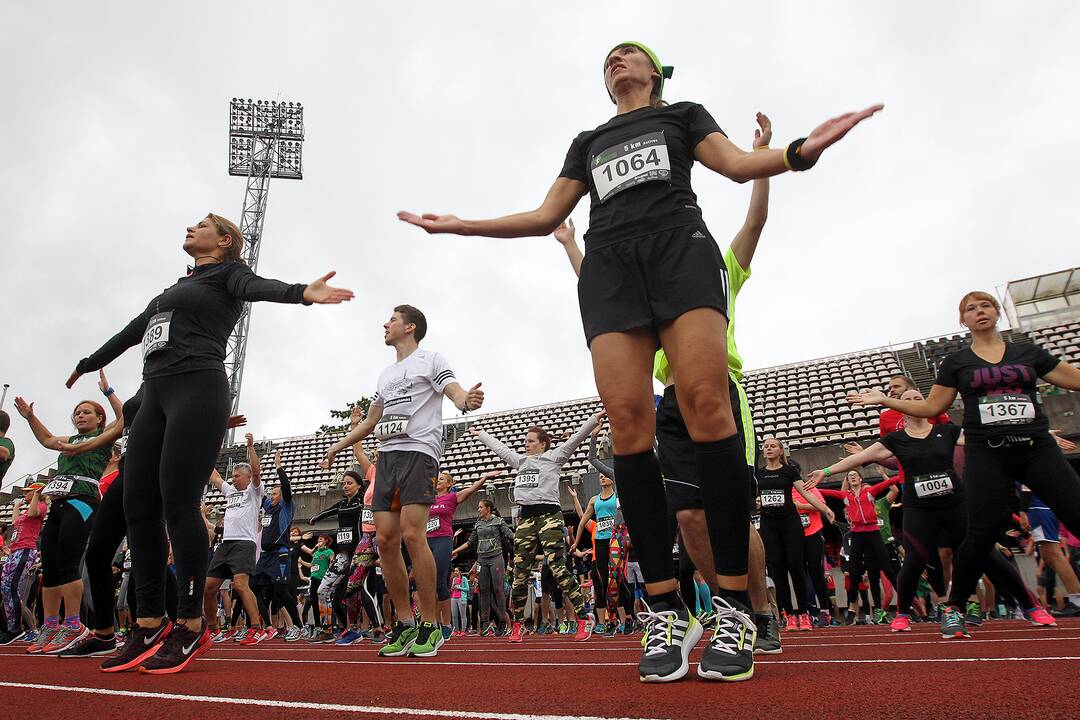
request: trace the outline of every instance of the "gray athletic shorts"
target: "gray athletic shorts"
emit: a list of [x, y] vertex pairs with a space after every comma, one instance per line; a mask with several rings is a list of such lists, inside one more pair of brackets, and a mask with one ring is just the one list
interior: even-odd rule
[[370, 507], [373, 512], [399, 511], [402, 505], [419, 504], [430, 506], [434, 503], [436, 482], [439, 472], [438, 461], [426, 454], [415, 451], [381, 451], [377, 460], [375, 487]]
[[250, 575], [254, 572], [256, 563], [256, 544], [248, 540], [225, 540], [216, 550], [207, 570], [207, 577], [218, 578], [230, 578], [240, 574]]

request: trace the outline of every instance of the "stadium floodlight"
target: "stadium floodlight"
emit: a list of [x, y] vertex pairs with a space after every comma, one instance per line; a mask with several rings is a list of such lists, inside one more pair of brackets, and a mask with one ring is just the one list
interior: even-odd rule
[[[304, 137], [303, 107], [300, 103], [232, 98], [229, 107], [228, 174], [247, 178], [240, 228], [245, 240], [242, 259], [254, 271], [257, 267], [270, 178], [302, 180], [302, 149]], [[250, 303], [245, 303], [240, 317], [227, 343], [225, 364], [230, 388], [232, 414], [237, 415], [250, 317]], [[225, 444], [232, 445], [234, 438], [234, 430], [229, 429]]]

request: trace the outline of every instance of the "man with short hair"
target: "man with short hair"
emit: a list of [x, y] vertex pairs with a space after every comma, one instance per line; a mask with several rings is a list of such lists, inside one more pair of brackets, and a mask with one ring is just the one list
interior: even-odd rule
[[0, 481], [2, 481], [13, 461], [15, 456], [15, 445], [10, 439], [6, 437], [6, 433], [10, 427], [10, 416], [5, 412], [0, 409]]
[[[384, 327], [384, 343], [396, 350], [396, 362], [381, 373], [367, 418], [329, 448], [320, 467], [329, 470], [336, 454], [373, 434], [380, 442], [376, 473], [378, 479], [371, 502], [385, 582], [399, 617], [386, 643], [380, 650], [380, 656], [434, 656], [445, 639], [438, 624], [434, 559], [427, 542], [426, 531], [430, 506], [434, 503], [439, 458], [443, 452], [442, 399], [444, 395], [463, 413], [480, 408], [485, 398], [479, 382], [467, 391], [456, 382], [454, 373], [440, 354], [418, 348], [428, 329], [424, 314], [411, 305], [398, 305]], [[400, 547], [403, 539], [411, 558], [420, 611], [420, 624], [416, 624], [410, 609], [409, 580]]]

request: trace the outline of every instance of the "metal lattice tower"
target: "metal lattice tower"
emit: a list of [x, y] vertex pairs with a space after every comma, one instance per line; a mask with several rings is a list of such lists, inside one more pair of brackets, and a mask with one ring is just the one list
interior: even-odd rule
[[[242, 254], [243, 260], [253, 271], [257, 270], [270, 178], [302, 180], [302, 143], [304, 138], [303, 109], [299, 103], [241, 99], [233, 98], [230, 104], [229, 119], [229, 175], [247, 177], [243, 207], [239, 227], [246, 241]], [[250, 303], [245, 303], [239, 319], [227, 342], [225, 364], [230, 390], [231, 414], [237, 414], [243, 374], [251, 309]], [[235, 431], [230, 430], [225, 441], [229, 446], [233, 443]]]

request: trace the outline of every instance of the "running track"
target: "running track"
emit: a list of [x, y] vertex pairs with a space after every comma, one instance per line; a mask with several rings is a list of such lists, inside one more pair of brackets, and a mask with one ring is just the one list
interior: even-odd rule
[[135, 674], [102, 675], [95, 660], [64, 660], [24, 655], [21, 643], [0, 649], [0, 714], [13, 708], [35, 720], [85, 718], [214, 717], [241, 720], [328, 718], [491, 718], [497, 720], [560, 720], [571, 718], [785, 718], [981, 718], [1080, 718], [1080, 620], [1059, 620], [1060, 628], [1036, 628], [1019, 621], [988, 622], [965, 641], [940, 641], [936, 625], [915, 625], [910, 633], [896, 635], [877, 625], [786, 634], [782, 656], [758, 656], [755, 679], [747, 683], [721, 684], [697, 680], [694, 667], [682, 683], [643, 686], [636, 678], [637, 637], [595, 638], [581, 645], [559, 637], [527, 637], [524, 644], [513, 647], [500, 638], [451, 639], [434, 659], [378, 659], [371, 644], [340, 648], [276, 640], [245, 649], [231, 643], [217, 646], [181, 675], [157, 677]]

